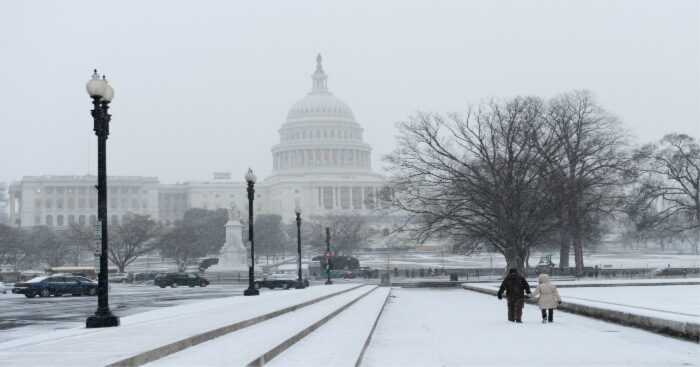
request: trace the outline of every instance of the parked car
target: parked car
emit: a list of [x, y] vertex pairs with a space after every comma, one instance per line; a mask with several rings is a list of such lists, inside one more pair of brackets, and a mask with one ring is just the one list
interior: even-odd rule
[[4, 283], [0, 281], [0, 292], [3, 292], [1, 293], [6, 294], [7, 290], [6, 291], [6, 287]]
[[350, 270], [331, 270], [330, 274], [331, 278], [332, 278], [352, 279], [356, 278], [357, 274], [356, 271]]
[[210, 283], [207, 279], [198, 275], [193, 273], [175, 272], [169, 273], [158, 273], [154, 280], [154, 284], [163, 288], [169, 286], [175, 288], [181, 285], [186, 285], [190, 287], [198, 286], [205, 287]]
[[92, 281], [81, 277], [77, 277], [70, 275], [63, 274], [43, 277], [37, 277], [25, 282], [21, 282], [15, 283], [12, 289], [12, 293], [19, 294], [23, 294], [28, 298], [32, 298], [38, 295], [41, 297], [49, 297], [50, 295], [59, 296], [66, 294], [71, 294], [75, 296], [86, 295], [93, 296], [97, 295], [97, 282]]
[[111, 273], [109, 274], [108, 275], [108, 281], [111, 282], [127, 283], [128, 274], [122, 273]]
[[[254, 280], [254, 288], [259, 289], [265, 287], [272, 289], [279, 287], [283, 289], [288, 289], [291, 287], [296, 287], [298, 284], [298, 276], [291, 274], [272, 274], [267, 276], [262, 279], [258, 279]], [[305, 287], [309, 287], [309, 282], [307, 278], [302, 278], [302, 283]]]
[[685, 275], [687, 274], [687, 269], [665, 267], [667, 268], [658, 268], [653, 271], [653, 274], [657, 276], [674, 275]]

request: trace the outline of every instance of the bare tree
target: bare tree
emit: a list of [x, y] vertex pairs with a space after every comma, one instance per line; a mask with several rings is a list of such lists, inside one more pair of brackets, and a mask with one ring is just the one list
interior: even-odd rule
[[698, 253], [698, 243], [700, 239], [700, 146], [695, 138], [681, 134], [668, 134], [657, 144], [649, 144], [637, 150], [634, 157], [642, 188], [638, 194], [638, 200], [645, 203], [645, 207], [655, 211], [652, 224], [663, 231], [666, 235], [674, 237], [690, 243], [694, 253]]
[[312, 216], [303, 224], [305, 243], [320, 252], [326, 251], [326, 235], [325, 224], [331, 225], [329, 231], [331, 244], [336, 244], [339, 246], [331, 249], [339, 255], [350, 255], [364, 247], [368, 247], [368, 244], [377, 233], [370, 225], [370, 218], [366, 216], [344, 215], [331, 215], [326, 217]]
[[193, 229], [197, 238], [197, 242], [203, 245], [208, 254], [217, 254], [226, 241], [225, 229], [225, 225], [229, 219], [229, 215], [226, 209], [209, 210], [200, 208], [192, 208], [185, 212], [182, 220], [176, 221], [175, 225], [181, 227], [189, 227]]
[[59, 267], [65, 265], [67, 258], [64, 244], [53, 230], [45, 226], [38, 226], [30, 228], [29, 232], [30, 240], [34, 242], [33, 248], [37, 249], [37, 255], [39, 260], [43, 263], [51, 267]]
[[65, 245], [64, 249], [65, 249], [67, 261], [74, 266], [79, 266], [82, 261], [90, 257], [93, 246], [93, 233], [88, 226], [77, 223], [71, 223], [66, 231], [64, 231], [61, 236], [61, 240]]
[[413, 214], [401, 230], [411, 231], [417, 242], [431, 238], [450, 238], [457, 243], [491, 247], [504, 255], [509, 267], [522, 268], [530, 247], [549, 235], [556, 223], [552, 215], [557, 200], [551, 194], [557, 181], [550, 178], [533, 140], [541, 124], [543, 103], [540, 99], [519, 97], [503, 101], [491, 100], [475, 108], [470, 108], [465, 116], [453, 114], [446, 118], [436, 114], [419, 113], [396, 125], [399, 130], [398, 147], [383, 160], [391, 165], [389, 170], [392, 175], [392, 198], [395, 208]]
[[130, 214], [126, 216], [121, 224], [116, 226], [110, 226], [109, 259], [119, 268], [119, 272], [124, 272], [126, 267], [139, 257], [155, 248], [161, 236], [161, 225], [146, 215]]
[[[275, 214], [262, 214], [256, 216], [254, 221], [255, 251], [256, 257], [261, 256], [266, 256], [268, 263], [271, 256], [274, 260], [276, 256], [292, 249], [293, 239], [286, 233], [282, 224], [282, 216]], [[248, 231], [244, 231], [242, 238], [245, 244], [248, 240]], [[247, 223], [244, 225], [247, 227]]]
[[629, 145], [627, 133], [622, 129], [619, 119], [608, 112], [597, 102], [590, 92], [584, 90], [562, 94], [549, 101], [543, 127], [538, 130], [537, 146], [546, 161], [550, 177], [558, 183], [558, 188], [554, 193], [559, 202], [556, 212], [563, 223], [561, 257], [562, 261], [568, 262], [569, 252], [569, 241], [574, 250], [576, 273], [580, 277], [583, 273], [583, 248], [588, 239], [587, 234], [596, 228], [599, 220], [609, 214], [614, 206], [624, 196], [621, 188], [623, 183], [622, 176], [629, 163], [629, 156], [627, 149]]
[[0, 263], [12, 265], [13, 271], [20, 271], [25, 270], [37, 265], [38, 261], [37, 250], [35, 247], [36, 243], [30, 239], [30, 237], [24, 230], [0, 224]]
[[187, 226], [182, 227], [177, 227], [171, 230], [161, 238], [158, 245], [161, 255], [173, 259], [181, 272], [185, 271], [188, 266], [197, 264], [198, 259], [206, 255], [206, 247], [198, 239], [194, 228]]

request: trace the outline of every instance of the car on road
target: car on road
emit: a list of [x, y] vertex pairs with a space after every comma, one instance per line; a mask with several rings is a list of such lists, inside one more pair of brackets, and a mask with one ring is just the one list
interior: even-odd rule
[[177, 272], [172, 272], [170, 273], [158, 273], [154, 280], [154, 284], [163, 288], [169, 286], [175, 288], [181, 285], [186, 285], [190, 287], [198, 286], [205, 287], [209, 285], [209, 281], [205, 278], [193, 273]]
[[4, 294], [6, 294], [7, 290], [7, 289], [4, 283], [0, 281], [0, 292]]
[[38, 295], [41, 297], [48, 297], [52, 295], [57, 296], [61, 296], [65, 294], [71, 294], [75, 296], [86, 295], [93, 296], [97, 295], [97, 282], [80, 279], [83, 277], [77, 277], [64, 274], [41, 277], [37, 277], [24, 282], [15, 283], [12, 289], [12, 293], [19, 294], [23, 294], [28, 298], [32, 298]]
[[[283, 289], [287, 289], [295, 287], [299, 284], [298, 276], [291, 274], [271, 274], [261, 279], [254, 280], [254, 288], [259, 289], [265, 287], [272, 289], [279, 287]], [[309, 282], [307, 278], [302, 278], [302, 283], [305, 287], [309, 287]]]
[[686, 269], [678, 268], [673, 268], [667, 267], [665, 268], [658, 268], [653, 271], [653, 274], [657, 276], [676, 275], [684, 275], [688, 274]]
[[331, 278], [352, 279], [356, 278], [358, 274], [354, 271], [350, 270], [331, 270], [330, 273]]
[[129, 274], [123, 273], [112, 273], [108, 274], [108, 281], [110, 282], [127, 283], [128, 275]]

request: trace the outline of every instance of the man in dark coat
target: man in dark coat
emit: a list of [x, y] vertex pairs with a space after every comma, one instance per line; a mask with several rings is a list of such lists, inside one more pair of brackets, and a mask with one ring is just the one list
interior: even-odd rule
[[513, 268], [509, 270], [509, 275], [505, 278], [500, 287], [498, 293], [498, 300], [502, 299], [503, 292], [505, 291], [508, 305], [508, 321], [521, 323], [522, 311], [524, 304], [525, 294], [529, 294], [531, 293], [529, 285], [524, 277], [519, 275], [517, 269]]

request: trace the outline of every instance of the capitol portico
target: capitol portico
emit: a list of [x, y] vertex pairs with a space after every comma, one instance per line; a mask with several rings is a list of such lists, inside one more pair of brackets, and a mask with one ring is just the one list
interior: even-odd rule
[[[256, 184], [255, 214], [279, 214], [288, 222], [292, 220], [295, 207], [300, 206], [306, 216], [318, 216], [348, 214], [370, 215], [379, 204], [378, 199], [384, 183], [383, 177], [371, 170], [371, 146], [363, 141], [363, 127], [357, 122], [350, 106], [335, 96], [328, 88], [328, 76], [323, 69], [321, 57], [319, 53], [315, 72], [311, 75], [312, 87], [305, 97], [291, 107], [279, 131], [280, 142], [272, 147], [273, 171], [264, 181]], [[168, 224], [181, 217], [188, 208], [216, 209], [229, 207], [234, 204], [240, 208], [248, 208], [244, 182], [231, 180], [230, 174], [218, 173], [211, 182], [189, 182], [182, 184], [160, 184], [155, 177], [145, 181], [137, 177], [130, 177], [126, 180], [116, 177], [108, 177], [110, 188], [108, 196], [110, 214], [120, 214], [111, 216], [110, 223], [119, 222], [126, 213], [148, 214]], [[59, 228], [67, 226], [71, 220], [81, 215], [92, 220], [93, 216], [71, 211], [95, 209], [70, 205], [58, 206], [53, 203], [79, 201], [83, 197], [72, 197], [73, 192], [87, 192], [85, 199], [89, 203], [89, 189], [96, 184], [96, 176], [25, 176], [22, 181], [11, 183], [9, 190], [11, 206], [10, 220], [16, 226], [46, 225]], [[133, 192], [148, 193], [149, 199], [133, 196]], [[68, 193], [66, 197], [55, 198], [57, 192]], [[157, 194], [157, 209], [150, 205]]]

